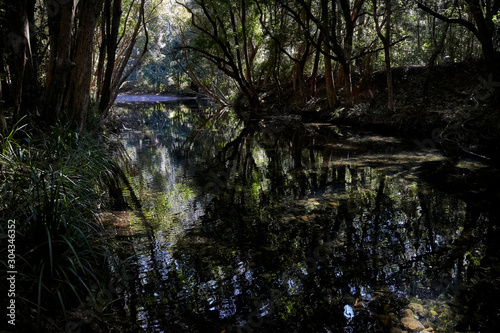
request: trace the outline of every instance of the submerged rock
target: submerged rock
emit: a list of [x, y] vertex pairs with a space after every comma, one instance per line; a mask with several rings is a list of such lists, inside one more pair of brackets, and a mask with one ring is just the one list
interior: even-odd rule
[[390, 330], [390, 333], [402, 333], [405, 332], [400, 329], [401, 328], [394, 327], [393, 326]]
[[415, 303], [410, 303], [408, 306], [408, 308], [412, 310], [413, 312], [422, 317], [424, 317], [428, 315], [428, 310], [425, 309], [421, 304]]
[[413, 319], [414, 314], [412, 310], [408, 309], [404, 309], [406, 310], [403, 310], [402, 315], [402, 317], [412, 317]]
[[391, 322], [391, 317], [389, 315], [383, 314], [381, 315], [379, 315], [379, 319], [381, 323], [385, 326], [388, 326]]
[[404, 317], [401, 319], [401, 323], [408, 329], [414, 331], [421, 331], [425, 329], [425, 328], [418, 320], [413, 317]]

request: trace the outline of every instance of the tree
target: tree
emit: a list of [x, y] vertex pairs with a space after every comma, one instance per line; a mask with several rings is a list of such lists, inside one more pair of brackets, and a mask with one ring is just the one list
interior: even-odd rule
[[72, 69], [68, 86], [68, 90], [66, 94], [65, 109], [70, 112], [68, 120], [72, 123], [78, 124], [81, 129], [85, 126], [87, 110], [90, 99], [90, 88], [93, 66], [91, 54], [93, 53], [94, 41], [94, 33], [104, 0], [87, 0], [89, 1], [79, 3], [78, 19], [79, 23], [76, 34], [74, 57], [74, 63], [78, 64]]
[[[283, 1], [279, 0], [281, 4], [306, 32], [306, 36], [312, 43], [316, 49], [321, 51], [325, 56], [340, 63], [344, 77], [345, 99], [345, 103], [347, 107], [353, 106], [351, 71], [351, 62], [353, 58], [352, 51], [354, 31], [360, 17], [361, 18], [365, 0], [355, 0], [351, 8], [351, 1], [347, 0], [332, 1], [330, 6], [323, 4], [320, 11], [314, 10], [312, 4], [303, 0], [296, 1], [305, 11], [307, 18], [314, 22], [316, 27], [321, 33], [317, 34], [312, 31], [301, 17], [299, 12]], [[320, 44], [318, 40], [320, 35], [322, 39]], [[324, 42], [327, 47], [322, 47]], [[328, 52], [330, 49], [333, 53]], [[343, 30], [340, 33], [339, 29]]]
[[[330, 46], [326, 43], [324, 43], [324, 50], [325, 54], [324, 58], [325, 66], [325, 75], [327, 98], [329, 108], [334, 108], [338, 102], [335, 85]], [[327, 0], [321, 0], [322, 15], [322, 21], [325, 25], [325, 30], [329, 31], [330, 30], [328, 18], [328, 4]], [[320, 34], [320, 42], [322, 42], [324, 33], [322, 31]]]
[[[382, 22], [379, 21], [378, 4], [378, 0], [372, 0], [373, 10], [373, 16], [377, 33], [377, 34], [382, 42], [384, 50], [385, 68], [386, 69], [387, 85], [388, 101], [387, 108], [389, 112], [394, 112], [394, 96], [392, 76], [391, 59], [390, 49], [391, 43], [391, 24], [392, 8], [392, 4], [391, 0], [384, 0], [385, 5], [383, 17]], [[385, 35], [382, 31], [382, 27], [383, 29], [385, 25]]]
[[[33, 70], [30, 25], [29, 17], [33, 20], [35, 1], [31, 0], [21, 0], [7, 3], [3, 1], [0, 4], [2, 32], [2, 36], [0, 40], [0, 52], [2, 52], [1, 80], [2, 84], [0, 98], [5, 98], [11, 101], [14, 108], [14, 119], [17, 121], [25, 112], [23, 104], [23, 94], [28, 86], [27, 82]], [[3, 104], [0, 116], [0, 124], [2, 133], [6, 131], [6, 124], [3, 112]], [[6, 85], [9, 80], [11, 85]]]
[[215, 1], [195, 0], [188, 4], [182, 4], [191, 15], [191, 24], [201, 33], [200, 38], [194, 39], [191, 44], [187, 44], [181, 47], [197, 52], [217, 67], [236, 82], [240, 90], [247, 99], [252, 110], [257, 110], [260, 104], [259, 97], [253, 79], [253, 65], [258, 49], [254, 42], [255, 36], [254, 26], [257, 18], [255, 8], [245, 0], [240, 0], [238, 7], [230, 3], [219, 3]]
[[[106, 69], [106, 75], [111, 72], [111, 83], [108, 98], [108, 92], [101, 94], [100, 108], [103, 120], [107, 118], [109, 111], [117, 96], [119, 88], [126, 80], [129, 75], [135, 70], [142, 60], [148, 50], [149, 40], [149, 35], [147, 27], [147, 22], [156, 14], [156, 10], [163, 0], [149, 2], [149, 12], [146, 13], [146, 0], [139, 0], [131, 3], [123, 25], [122, 33], [118, 39], [109, 43], [118, 45], [117, 49], [113, 46], [109, 49], [116, 49], [116, 55], [113, 67], [108, 65]], [[145, 33], [142, 43], [142, 48], [134, 57], [133, 54], [136, 49], [141, 30]], [[136, 22], [132, 30], [127, 29], [128, 25], [134, 21]], [[107, 62], [110, 64], [109, 58], [113, 56], [108, 53], [108, 58]]]
[[[447, 16], [432, 9], [427, 5], [425, 1], [418, 1], [418, 7], [427, 13], [447, 23], [458, 24], [464, 27], [473, 33], [480, 42], [484, 59], [486, 70], [492, 75], [491, 79], [495, 82], [500, 81], [500, 53], [496, 46], [499, 37], [497, 32], [499, 28], [495, 26], [495, 17], [500, 11], [500, 0], [489, 0], [485, 1], [475, 0], [467, 0], [463, 1], [454, 1], [452, 13], [455, 13], [455, 16]], [[471, 19], [467, 20], [463, 18], [463, 13], [462, 8], [466, 8], [471, 15]], [[496, 87], [497, 94], [498, 96], [498, 87]]]
[[46, 121], [54, 122], [60, 118], [63, 107], [64, 97], [68, 81], [71, 71], [76, 65], [72, 60], [71, 56], [72, 38], [72, 31], [75, 14], [75, 4], [74, 0], [69, 0], [62, 3], [51, 1], [46, 1], [46, 9], [48, 13], [49, 37], [49, 44], [50, 54], [48, 64], [46, 83], [42, 113]]
[[[97, 23], [101, 17], [101, 26], [105, 29], [101, 36], [102, 44], [106, 47], [100, 49], [97, 75], [101, 90], [99, 92], [102, 119], [106, 117], [107, 113], [115, 98], [120, 84], [133, 70], [147, 50], [148, 41], [146, 27], [145, 0], [92, 0], [86, 1], [64, 0], [48, 0], [41, 3], [34, 0], [23, 0], [12, 2], [0, 1], [0, 22], [3, 33], [0, 39], [0, 51], [1, 97], [5, 102], [0, 110], [0, 131], [4, 133], [8, 130], [3, 110], [13, 113], [13, 123], [26, 114], [33, 120], [38, 113], [45, 124], [51, 125], [57, 122], [67, 123], [81, 130], [84, 128], [91, 97], [90, 91], [94, 73], [94, 49]], [[142, 27], [146, 38], [142, 41], [143, 50], [134, 58], [133, 53]], [[153, 15], [159, 0], [149, 2], [151, 10], [148, 14]], [[124, 21], [121, 14], [125, 3], [128, 10]], [[113, 12], [107, 10], [113, 6]], [[132, 64], [128, 61], [133, 58]]]
[[[121, 0], [105, 0], [104, 9], [102, 39], [102, 45], [101, 50], [105, 50], [107, 60], [107, 64], [105, 67], [104, 78], [101, 84], [99, 108], [101, 110], [107, 109], [109, 102], [110, 104], [112, 87], [113, 72], [115, 68], [115, 63], [116, 53], [118, 46], [118, 42], [120, 22], [122, 11], [122, 5]], [[103, 58], [104, 51], [101, 55], [101, 60], [105, 60]], [[100, 64], [101, 68], [105, 66]]]

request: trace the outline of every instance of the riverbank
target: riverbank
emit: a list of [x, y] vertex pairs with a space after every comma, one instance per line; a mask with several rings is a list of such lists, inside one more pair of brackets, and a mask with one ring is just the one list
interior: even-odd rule
[[[308, 97], [304, 102], [294, 90], [291, 83], [280, 92], [273, 89], [262, 91], [264, 105], [270, 114], [297, 114], [306, 122], [330, 122], [337, 125], [346, 125], [403, 137], [416, 138], [428, 146], [437, 147], [450, 157], [459, 157], [464, 156], [477, 158], [494, 163], [499, 163], [496, 153], [500, 148], [500, 116], [499, 107], [493, 103], [493, 92], [497, 85], [482, 69], [482, 65], [477, 62], [451, 63], [430, 68], [423, 66], [418, 66], [394, 68], [392, 72], [395, 98], [395, 111], [387, 112], [387, 92], [386, 75], [384, 71], [375, 72], [370, 76], [368, 81], [362, 84], [353, 85], [354, 104], [352, 108], [345, 107], [343, 88], [338, 91], [339, 105], [335, 108], [328, 108], [324, 81], [321, 77], [317, 82], [315, 95], [307, 90]], [[310, 82], [306, 82], [306, 87], [310, 87]]]
[[62, 126], [41, 130], [25, 125], [0, 140], [0, 218], [3, 227], [9, 220], [9, 233], [6, 228], [0, 228], [0, 238], [5, 245], [0, 250], [0, 261], [14, 279], [12, 293], [0, 288], [3, 295], [10, 294], [9, 299], [3, 298], [2, 303], [5, 310], [8, 302], [14, 305], [11, 324], [4, 319], [0, 325], [0, 330], [10, 331], [15, 327], [18, 332], [74, 332], [78, 331], [109, 332], [116, 326], [127, 326], [121, 322], [125, 312], [122, 281], [127, 269], [127, 259], [116, 251], [124, 246], [110, 234], [110, 229], [103, 227], [101, 213], [113, 208], [112, 190], [119, 190], [114, 168], [119, 150], [112, 138], [90, 132], [77, 132]]
[[[495, 153], [500, 149], [500, 107], [493, 103], [493, 93], [498, 86], [483, 68], [482, 64], [476, 61], [461, 63], [447, 63], [430, 67], [422, 66], [396, 67], [392, 71], [395, 99], [395, 109], [389, 113], [387, 109], [387, 87], [385, 71], [375, 72], [361, 80], [360, 74], [353, 75], [353, 108], [345, 107], [344, 88], [338, 88], [339, 105], [334, 108], [328, 108], [324, 77], [317, 77], [313, 92], [310, 78], [304, 83], [305, 90], [302, 98], [291, 82], [279, 86], [262, 86], [259, 91], [262, 106], [254, 117], [299, 115], [304, 122], [329, 122], [336, 125], [345, 125], [418, 140], [428, 146], [440, 148], [445, 154], [453, 158], [464, 157], [478, 158], [483, 161], [496, 164], [500, 163]], [[126, 100], [138, 101], [147, 99], [143, 95], [153, 96], [158, 101], [167, 101], [173, 98], [193, 98], [201, 95], [194, 91], [176, 94], [151, 92], [139, 92], [135, 89], [130, 88], [122, 92], [125, 96], [118, 97]], [[242, 98], [237, 98], [234, 105], [241, 117], [245, 118], [249, 116], [248, 103]], [[336, 82], [338, 87], [342, 87], [342, 82]]]

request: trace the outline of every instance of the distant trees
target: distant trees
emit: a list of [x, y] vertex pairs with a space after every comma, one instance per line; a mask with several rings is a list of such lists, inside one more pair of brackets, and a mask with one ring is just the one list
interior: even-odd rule
[[[278, 103], [282, 104], [284, 87], [291, 85], [299, 105], [316, 95], [317, 83], [324, 82], [327, 105], [332, 108], [342, 104], [349, 109], [369, 87], [371, 71], [384, 70], [387, 74], [387, 110], [396, 110], [391, 71], [392, 66], [434, 64], [439, 56], [448, 55], [452, 61], [462, 61], [482, 55], [492, 82], [500, 82], [499, 30], [500, 24], [500, 0], [413, 1], [391, 0], [239, 0], [235, 2], [216, 0], [172, 0], [166, 4], [161, 0], [46, 0], [26, 0], [12, 1], [0, 0], [0, 23], [3, 32], [0, 38], [0, 100], [0, 131], [7, 131], [6, 115], [11, 123], [27, 114], [38, 115], [49, 124], [58, 121], [68, 122], [79, 128], [84, 128], [90, 102], [94, 101], [102, 118], [106, 118], [120, 86], [137, 67], [139, 76], [158, 86], [170, 84], [173, 79], [187, 87], [192, 82], [224, 105], [238, 90], [253, 110], [259, 108], [262, 89], [271, 85], [278, 87]], [[168, 28], [153, 18], [159, 8], [168, 21]], [[141, 64], [151, 41], [154, 54]], [[146, 29], [148, 24], [154, 26], [154, 32]], [[169, 29], [162, 36], [161, 29]]]
[[385, 70], [387, 74], [387, 107], [390, 112], [396, 109], [391, 71], [392, 66], [411, 65], [424, 65], [435, 62], [438, 54], [449, 55], [452, 61], [461, 61], [476, 56], [478, 49], [482, 52], [488, 70], [498, 78], [498, 52], [500, 5], [498, 0], [481, 1], [477, 0], [457, 1], [345, 0], [334, 1], [322, 0], [279, 0], [271, 2], [263, 0], [241, 0], [231, 3], [215, 0], [188, 0], [179, 2], [191, 16], [191, 27], [184, 31], [183, 48], [206, 60], [234, 81], [242, 94], [247, 98], [250, 104], [258, 105], [258, 91], [265, 85], [274, 84], [280, 88], [287, 83], [291, 84], [298, 101], [304, 102], [315, 94], [318, 72], [325, 78], [328, 106], [334, 107], [341, 103], [350, 108], [354, 101], [353, 91], [367, 88], [371, 70]]
[[258, 39], [256, 25], [258, 21], [257, 11], [252, 1], [242, 0], [238, 1], [237, 6], [230, 2], [195, 0], [188, 4], [182, 4], [191, 15], [191, 25], [201, 34], [191, 43], [182, 47], [198, 52], [207, 60], [217, 66], [218, 69], [234, 80], [253, 108], [259, 107], [259, 99], [253, 79], [254, 62], [259, 46], [254, 42]]
[[433, 9], [428, 5], [428, 1], [418, 1], [418, 7], [427, 13], [440, 20], [449, 23], [461, 25], [474, 34], [480, 43], [486, 68], [493, 76], [494, 80], [500, 81], [500, 52], [499, 48], [500, 36], [499, 32], [500, 4], [500, 0], [489, 0], [485, 1], [475, 0], [466, 0], [464, 1], [456, 1], [443, 11]]

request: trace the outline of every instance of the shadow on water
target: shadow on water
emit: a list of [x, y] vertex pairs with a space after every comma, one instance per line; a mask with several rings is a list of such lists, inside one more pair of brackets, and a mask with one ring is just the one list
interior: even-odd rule
[[435, 151], [420, 151], [414, 145], [398, 139], [325, 124], [305, 124], [294, 118], [271, 118], [244, 124], [230, 111], [175, 101], [161, 104], [138, 104], [121, 109], [125, 125], [123, 140], [131, 159], [133, 181], [154, 231], [154, 238], [148, 237], [140, 222], [132, 220], [134, 247], [140, 261], [136, 288], [138, 324], [148, 332], [399, 332], [395, 330], [438, 332], [495, 332], [499, 330], [500, 288], [499, 234], [498, 227], [499, 207], [498, 172], [470, 159], [453, 164]]

